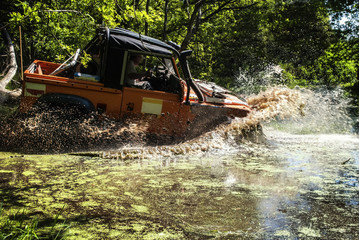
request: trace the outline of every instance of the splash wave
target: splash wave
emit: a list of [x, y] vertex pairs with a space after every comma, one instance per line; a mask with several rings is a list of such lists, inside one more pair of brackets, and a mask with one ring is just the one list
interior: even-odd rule
[[195, 138], [187, 139], [156, 135], [148, 133], [146, 123], [140, 120], [133, 120], [115, 121], [104, 118], [97, 118], [91, 117], [84, 119], [69, 120], [57, 116], [51, 117], [51, 112], [45, 112], [24, 118], [18, 118], [8, 119], [2, 123], [0, 135], [1, 150], [29, 153], [77, 152], [82, 151], [100, 151], [106, 157], [126, 159], [133, 158], [140, 158], [146, 156], [172, 156], [188, 154], [222, 151], [235, 151], [239, 148], [245, 148], [244, 141], [261, 142], [265, 140], [261, 127], [262, 124], [272, 123], [283, 128], [287, 127], [289, 131], [300, 133], [308, 130], [315, 131], [336, 131], [340, 128], [349, 131], [352, 123], [345, 107], [347, 103], [338, 92], [316, 92], [300, 88], [292, 89], [285, 87], [271, 87], [256, 95], [248, 96], [248, 102], [254, 111], [247, 117], [240, 119], [230, 119], [225, 123], [218, 126], [213, 130], [206, 132]]

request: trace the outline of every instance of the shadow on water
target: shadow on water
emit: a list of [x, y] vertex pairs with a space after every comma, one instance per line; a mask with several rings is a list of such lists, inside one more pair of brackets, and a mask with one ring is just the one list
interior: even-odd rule
[[[290, 90], [282, 88], [272, 88], [248, 100], [255, 110], [248, 118], [229, 122], [197, 138], [174, 145], [153, 146], [121, 144], [112, 149], [88, 153], [45, 155], [20, 155], [0, 152], [1, 200], [3, 204], [3, 213], [0, 217], [1, 225], [9, 215], [24, 220], [38, 219], [38, 229], [46, 236], [46, 229], [51, 228], [55, 215], [58, 223], [68, 222], [70, 227], [61, 233], [61, 237], [68, 239], [341, 239], [358, 239], [358, 215], [359, 139], [350, 133], [350, 124], [343, 123], [342, 115], [339, 119], [345, 129], [339, 131], [335, 126], [332, 132], [324, 128], [317, 128], [310, 132], [301, 118], [309, 118], [312, 110], [310, 96], [319, 97], [305, 90]], [[105, 122], [89, 130], [96, 146], [104, 136], [116, 136], [116, 132], [124, 126], [111, 122]], [[314, 113], [336, 126], [334, 115], [322, 113], [318, 107]], [[251, 141], [246, 140], [251, 129], [262, 134], [250, 135]], [[133, 135], [129, 129], [140, 130], [131, 124], [124, 127]], [[264, 129], [257, 127], [260, 122]], [[60, 232], [64, 227], [57, 226]]]

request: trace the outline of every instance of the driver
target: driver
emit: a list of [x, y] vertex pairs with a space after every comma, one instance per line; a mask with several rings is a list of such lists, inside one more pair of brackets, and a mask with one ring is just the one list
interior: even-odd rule
[[128, 86], [140, 88], [145, 89], [152, 89], [150, 84], [149, 82], [144, 80], [146, 77], [150, 77], [152, 74], [150, 70], [149, 70], [145, 72], [137, 72], [136, 67], [140, 66], [139, 65], [143, 60], [143, 56], [141, 55], [132, 55], [130, 58], [126, 68], [126, 85]]

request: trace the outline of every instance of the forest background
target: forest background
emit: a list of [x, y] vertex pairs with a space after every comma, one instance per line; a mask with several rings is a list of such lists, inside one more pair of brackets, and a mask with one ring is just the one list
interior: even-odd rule
[[77, 48], [83, 48], [96, 33], [96, 29], [100, 26], [126, 28], [165, 41], [170, 40], [181, 45], [183, 49], [192, 49], [194, 53], [190, 59], [192, 75], [196, 78], [209, 80], [231, 89], [242, 91], [247, 90], [251, 81], [251, 87], [257, 87], [264, 84], [264, 75], [271, 69], [278, 69], [269, 81], [275, 84], [283, 84], [290, 87], [299, 86], [311, 87], [324, 86], [329, 88], [342, 87], [358, 102], [359, 84], [359, 41], [358, 30], [359, 0], [335, 1], [331, 0], [211, 0], [57, 0], [1, 0], [0, 27], [2, 34], [0, 44], [0, 69], [3, 73], [0, 78], [5, 78], [8, 71], [16, 69], [16, 74], [7, 88], [12, 89], [20, 85], [21, 69], [13, 67], [10, 54], [12, 45], [16, 54], [16, 64], [20, 67], [20, 41], [19, 26], [21, 26], [23, 63], [25, 69], [34, 59], [62, 62], [73, 54]]

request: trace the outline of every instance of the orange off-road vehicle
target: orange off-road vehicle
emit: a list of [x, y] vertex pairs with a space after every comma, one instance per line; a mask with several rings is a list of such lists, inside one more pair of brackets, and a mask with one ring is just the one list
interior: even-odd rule
[[[148, 131], [152, 133], [170, 135], [184, 135], [189, 131], [196, 132], [225, 121], [230, 117], [246, 117], [251, 110], [247, 103], [220, 87], [212, 83], [192, 79], [186, 58], [191, 54], [190, 50], [179, 52], [179, 46], [171, 42], [166, 43], [159, 40], [120, 28], [110, 29], [101, 27], [96, 35], [82, 51], [78, 50], [75, 55], [66, 62], [62, 64], [36, 60], [28, 67], [24, 74], [23, 90], [20, 111], [25, 113], [39, 105], [53, 107], [74, 108], [82, 113], [93, 112], [115, 119], [130, 118], [142, 119], [147, 123]], [[151, 68], [152, 75], [144, 79], [149, 87], [144, 88], [127, 84], [128, 74], [128, 65], [131, 57], [140, 55], [144, 58], [139, 68]], [[85, 65], [80, 64], [81, 53], [90, 54], [92, 60]]]

